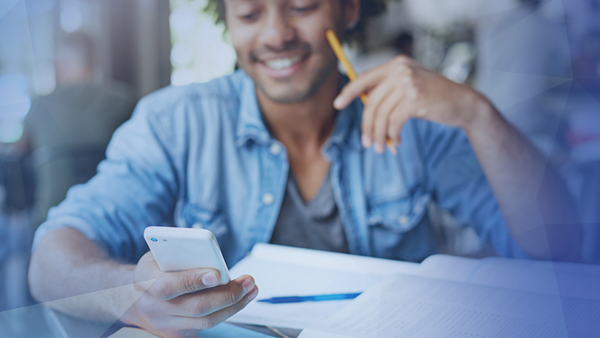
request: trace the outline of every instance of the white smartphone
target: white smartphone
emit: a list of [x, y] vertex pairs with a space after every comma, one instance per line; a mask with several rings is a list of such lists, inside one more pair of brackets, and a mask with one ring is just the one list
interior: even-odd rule
[[203, 229], [184, 228], [160, 226], [148, 226], [144, 232], [144, 237], [160, 269], [165, 272], [183, 271], [195, 268], [212, 268], [219, 271], [221, 276], [220, 285], [224, 285], [230, 282], [230, 275], [218, 243], [214, 235], [211, 231]]

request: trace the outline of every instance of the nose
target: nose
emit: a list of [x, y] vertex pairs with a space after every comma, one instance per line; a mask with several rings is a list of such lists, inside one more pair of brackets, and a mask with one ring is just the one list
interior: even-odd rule
[[265, 45], [270, 47], [275, 50], [282, 50], [291, 42], [297, 38], [296, 29], [288, 21], [283, 14], [278, 11], [271, 11], [268, 16], [262, 28], [261, 34], [261, 42]]

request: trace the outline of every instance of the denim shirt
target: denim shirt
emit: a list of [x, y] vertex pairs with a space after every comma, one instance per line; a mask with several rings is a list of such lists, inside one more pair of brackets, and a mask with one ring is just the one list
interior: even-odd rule
[[[68, 226], [79, 230], [121, 261], [135, 263], [148, 249], [142, 235], [146, 226], [159, 224], [209, 229], [217, 237], [227, 263], [231, 266], [244, 257], [256, 243], [269, 242], [279, 213], [290, 168], [285, 147], [270, 134], [262, 119], [253, 81], [240, 69], [233, 74], [207, 83], [162, 89], [142, 99], [136, 108], [132, 118], [115, 132], [107, 150], [107, 158], [98, 166], [98, 174], [87, 183], [71, 188], [65, 201], [50, 211], [48, 219], [36, 232], [34, 249], [45, 234], [55, 229]], [[403, 128], [397, 157], [387, 151], [381, 155], [360, 146], [360, 126], [363, 107], [359, 99], [339, 112], [331, 135], [322, 148], [322, 154], [331, 164], [331, 184], [351, 253], [402, 260], [419, 261], [436, 252], [434, 236], [426, 214], [428, 204], [433, 197], [442, 209], [449, 210], [461, 225], [473, 227], [483, 242], [493, 244], [498, 254], [504, 256], [524, 256], [509, 234], [493, 194], [474, 153], [462, 131], [422, 120], [410, 119]]]

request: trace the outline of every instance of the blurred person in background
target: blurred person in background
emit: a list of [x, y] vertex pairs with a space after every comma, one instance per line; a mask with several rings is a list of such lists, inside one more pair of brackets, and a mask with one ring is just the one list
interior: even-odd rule
[[94, 82], [94, 58], [93, 43], [90, 37], [83, 33], [71, 33], [60, 40], [56, 48], [55, 60], [57, 87], [52, 94], [35, 99], [25, 121], [25, 134], [28, 139], [34, 158], [36, 178], [35, 209], [35, 221], [36, 225], [44, 221], [50, 208], [59, 204], [65, 197], [68, 189], [75, 184], [84, 183], [96, 173], [95, 167], [104, 157], [105, 149], [115, 129], [129, 118], [136, 103], [136, 99], [132, 89], [128, 85], [117, 82], [111, 82], [100, 84]]
[[[477, 25], [476, 43], [478, 52], [476, 74], [474, 87], [489, 98], [504, 116], [509, 121], [527, 137], [545, 154], [550, 156], [556, 144], [557, 132], [562, 111], [551, 112], [543, 107], [544, 100], [548, 99], [549, 95], [543, 93], [554, 87], [549, 77], [569, 77], [565, 72], [569, 65], [569, 46], [564, 26], [551, 22], [543, 17], [539, 10], [541, 0], [518, 0], [523, 6], [481, 17]], [[564, 135], [559, 135], [559, 139], [564, 140]], [[565, 158], [564, 152], [560, 157]]]

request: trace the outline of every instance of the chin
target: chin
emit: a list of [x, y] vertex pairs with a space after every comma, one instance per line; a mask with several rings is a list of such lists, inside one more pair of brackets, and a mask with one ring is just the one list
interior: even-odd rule
[[279, 104], [292, 104], [302, 102], [308, 99], [314, 94], [315, 90], [306, 89], [302, 90], [295, 88], [289, 88], [289, 86], [281, 85], [274, 85], [272, 90], [269, 90], [258, 84], [258, 87], [264, 95], [272, 101]]

